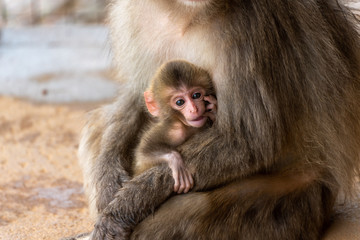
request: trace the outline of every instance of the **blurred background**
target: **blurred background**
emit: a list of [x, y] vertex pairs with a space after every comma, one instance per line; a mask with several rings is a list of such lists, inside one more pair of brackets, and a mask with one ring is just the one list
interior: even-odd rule
[[0, 0], [1, 12], [1, 23], [4, 25], [11, 26], [43, 24], [53, 24], [76, 23], [101, 23], [104, 21], [105, 13], [105, 9], [109, 1], [105, 0]]
[[20, 97], [43, 102], [79, 102], [98, 101], [110, 98], [116, 94], [116, 86], [111, 80], [111, 73], [109, 69], [111, 58], [107, 40], [107, 29], [104, 24], [108, 0], [0, 0], [0, 94]]

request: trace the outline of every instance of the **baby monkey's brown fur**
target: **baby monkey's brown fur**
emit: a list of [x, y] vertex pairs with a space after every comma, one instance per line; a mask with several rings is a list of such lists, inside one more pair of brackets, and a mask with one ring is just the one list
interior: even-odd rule
[[[155, 117], [141, 137], [140, 143], [135, 152], [135, 160], [134, 173], [137, 175], [154, 166], [166, 162], [172, 170], [172, 174], [175, 182], [174, 187], [174, 191], [178, 193], [187, 192], [193, 187], [193, 180], [190, 171], [186, 168], [180, 155], [176, 148], [197, 132], [211, 124], [208, 118], [213, 121], [216, 113], [216, 99], [212, 96], [204, 96], [214, 93], [210, 76], [205, 70], [183, 60], [175, 60], [162, 65], [152, 79], [148, 90], [144, 92], [145, 103], [150, 114]], [[200, 118], [196, 126], [186, 121], [193, 118]], [[184, 94], [189, 94], [191, 97], [184, 101]], [[205, 107], [205, 100], [209, 100], [209, 104]], [[178, 107], [176, 103], [182, 104]]]

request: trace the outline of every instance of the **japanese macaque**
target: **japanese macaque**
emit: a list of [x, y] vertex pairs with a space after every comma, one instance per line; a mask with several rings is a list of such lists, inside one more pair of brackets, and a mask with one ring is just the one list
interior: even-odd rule
[[138, 175], [148, 169], [163, 162], [167, 162], [171, 169], [174, 180], [174, 192], [181, 193], [187, 193], [193, 185], [193, 181], [191, 173], [185, 166], [181, 157], [176, 148], [197, 132], [207, 124], [209, 120], [214, 121], [216, 112], [216, 99], [210, 94], [214, 94], [210, 76], [206, 71], [196, 66], [185, 61], [178, 60], [169, 62], [160, 67], [150, 84], [150, 88], [144, 92], [145, 103], [150, 114], [155, 117], [157, 121], [151, 124], [142, 137], [139, 146], [135, 152], [135, 175]]
[[[114, 103], [93, 111], [84, 129], [80, 144], [80, 162], [84, 170], [85, 190], [89, 197], [90, 209], [97, 221], [91, 238], [99, 239], [238, 239], [320, 239], [332, 216], [335, 202], [338, 196], [351, 196], [355, 177], [359, 172], [360, 128], [360, 41], [352, 15], [337, 0], [196, 0], [122, 0], [112, 3], [109, 18], [115, 65], [123, 82], [123, 92]], [[168, 164], [159, 164], [134, 177], [134, 152], [139, 143], [140, 135], [151, 119], [143, 107], [143, 92], [149, 87], [149, 81], [160, 65], [174, 59], [184, 59], [204, 69], [210, 74], [216, 94], [218, 108], [214, 125], [195, 134], [177, 148], [187, 169], [191, 170], [194, 186], [187, 194], [173, 194], [174, 180]], [[130, 236], [126, 235], [129, 229], [133, 230]]]

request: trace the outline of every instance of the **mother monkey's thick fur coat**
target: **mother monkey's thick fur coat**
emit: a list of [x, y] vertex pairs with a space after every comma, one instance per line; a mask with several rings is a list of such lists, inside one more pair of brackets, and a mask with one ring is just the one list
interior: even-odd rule
[[[123, 229], [134, 229], [131, 239], [319, 239], [329, 220], [338, 194], [347, 196], [352, 190], [359, 165], [360, 133], [360, 40], [351, 16], [336, 0], [205, 0], [201, 1], [179, 0], [117, 0], [112, 4], [110, 14], [110, 28], [116, 68], [123, 83], [122, 93], [114, 103], [93, 111], [84, 130], [80, 145], [80, 161], [84, 170], [85, 187], [90, 200], [90, 207], [97, 220], [93, 238], [120, 239]], [[191, 193], [180, 195], [173, 194], [174, 182], [168, 165], [159, 165], [132, 179], [133, 151], [138, 142], [143, 126], [150, 120], [143, 106], [143, 94], [152, 76], [161, 64], [172, 59], [184, 59], [209, 71], [215, 85], [218, 102], [217, 120], [212, 128], [194, 136], [178, 149], [188, 167], [193, 173], [195, 185]]]

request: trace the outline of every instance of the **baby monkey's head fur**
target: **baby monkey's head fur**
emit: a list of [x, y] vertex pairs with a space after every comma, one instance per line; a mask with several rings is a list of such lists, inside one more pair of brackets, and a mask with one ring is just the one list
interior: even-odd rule
[[193, 87], [200, 87], [204, 89], [207, 95], [215, 95], [210, 75], [207, 71], [195, 65], [184, 60], [174, 60], [165, 63], [160, 67], [152, 79], [150, 84], [149, 91], [151, 92], [154, 99], [157, 103], [159, 107], [162, 116], [174, 113], [169, 104], [172, 96], [168, 93], [172, 90], [178, 90], [182, 88], [189, 89]]

